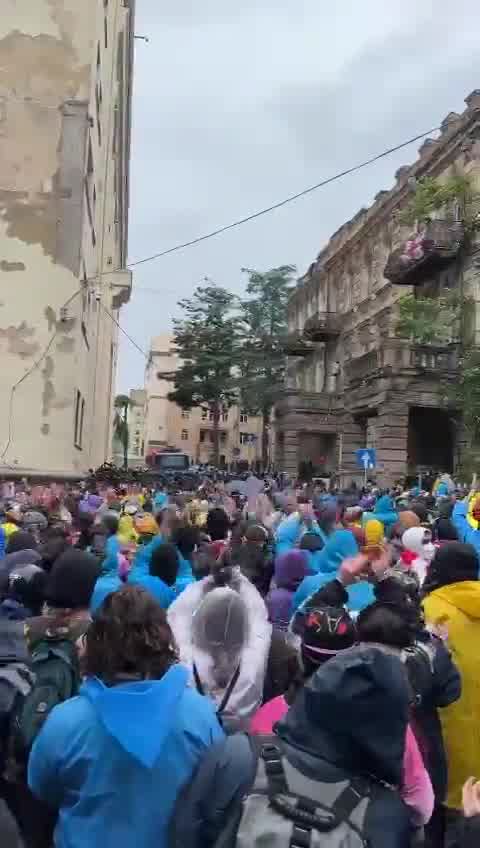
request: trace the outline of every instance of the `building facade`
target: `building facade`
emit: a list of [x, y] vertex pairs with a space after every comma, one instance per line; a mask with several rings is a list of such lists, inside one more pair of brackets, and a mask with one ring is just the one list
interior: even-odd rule
[[113, 393], [117, 354], [117, 332], [113, 319], [130, 296], [131, 274], [126, 268], [128, 211], [134, 0], [8, 0], [4, 0], [0, 24], [0, 246], [0, 352], [3, 364], [0, 376], [0, 471], [10, 474], [77, 477], [110, 458], [113, 411]]
[[[141, 468], [145, 466], [145, 426], [146, 400], [147, 398], [145, 389], [132, 389], [129, 393], [130, 405], [127, 411], [127, 423], [129, 436], [128, 455], [128, 464], [129, 468]], [[112, 452], [114, 463], [118, 466], [122, 466], [124, 462], [124, 450], [122, 444], [114, 435]]]
[[[174, 448], [187, 453], [192, 463], [208, 464], [212, 461], [213, 447], [213, 413], [198, 408], [187, 411], [182, 410], [168, 399], [168, 394], [172, 389], [172, 384], [161, 375], [177, 371], [181, 361], [173, 347], [171, 335], [165, 334], [152, 339], [145, 378], [146, 400], [145, 441], [147, 456], [168, 448]], [[220, 423], [220, 463], [228, 468], [239, 461], [254, 469], [261, 460], [261, 419], [235, 406], [223, 411]]]
[[285, 391], [276, 406], [276, 466], [294, 476], [305, 463], [313, 473], [337, 473], [343, 482], [364, 477], [356, 463], [355, 450], [367, 447], [376, 449], [377, 467], [373, 475], [383, 485], [433, 469], [455, 471], [462, 446], [462, 428], [445, 394], [445, 384], [454, 380], [459, 364], [459, 339], [452, 330], [450, 341], [436, 346], [415, 343], [414, 339], [398, 338], [398, 300], [407, 293], [434, 298], [453, 290], [470, 299], [469, 343], [479, 343], [478, 303], [480, 296], [480, 243], [477, 231], [466, 237], [456, 208], [438, 209], [430, 223], [415, 230], [399, 223], [398, 214], [409, 203], [419, 179], [429, 175], [441, 182], [454, 175], [464, 175], [480, 190], [480, 90], [467, 97], [463, 114], [450, 113], [443, 122], [438, 140], [426, 139], [413, 166], [399, 168], [393, 190], [379, 192], [370, 208], [364, 209], [337, 231], [298, 284], [289, 303], [289, 335], [286, 343], [287, 379]]

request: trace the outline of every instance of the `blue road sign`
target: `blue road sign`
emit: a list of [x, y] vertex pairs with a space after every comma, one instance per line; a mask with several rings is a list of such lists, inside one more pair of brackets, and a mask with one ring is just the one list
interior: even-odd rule
[[373, 469], [376, 467], [376, 450], [369, 448], [363, 448], [355, 451], [356, 460], [358, 465], [364, 470]]

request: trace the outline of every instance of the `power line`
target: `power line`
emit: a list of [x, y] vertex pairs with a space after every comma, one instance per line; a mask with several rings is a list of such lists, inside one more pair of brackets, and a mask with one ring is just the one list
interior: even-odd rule
[[123, 334], [131, 343], [145, 358], [146, 360], [150, 359], [148, 355], [140, 346], [124, 329], [117, 320], [107, 308], [102, 303], [101, 305], [104, 311], [109, 317], [112, 321]]
[[346, 176], [356, 172], [410, 145], [439, 130], [439, 127], [435, 127], [384, 151], [356, 165], [342, 171], [292, 195], [288, 196], [282, 200], [269, 206], [191, 240], [173, 246], [165, 250], [139, 260], [128, 263], [129, 269], [142, 265], [212, 238], [225, 232], [231, 230], [291, 203], [302, 197], [311, 193]]

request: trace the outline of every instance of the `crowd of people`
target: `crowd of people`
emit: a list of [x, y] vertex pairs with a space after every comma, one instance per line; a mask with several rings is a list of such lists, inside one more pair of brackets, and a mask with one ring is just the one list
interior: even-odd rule
[[0, 505], [0, 831], [2, 848], [131, 848], [241, 848], [267, 846], [271, 848], [404, 848], [424, 844], [430, 848], [470, 848], [480, 845], [480, 673], [480, 491], [460, 489], [444, 474], [427, 493], [420, 489], [381, 491], [372, 486], [329, 491], [323, 486], [290, 485], [281, 490], [272, 479], [241, 491], [206, 479], [196, 492], [183, 493], [173, 487], [109, 486], [104, 482], [94, 489], [39, 487]]

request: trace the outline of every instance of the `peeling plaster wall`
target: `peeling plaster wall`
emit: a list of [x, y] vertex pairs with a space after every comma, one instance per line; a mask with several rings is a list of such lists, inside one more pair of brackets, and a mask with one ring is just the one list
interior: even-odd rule
[[[121, 247], [116, 243], [114, 183], [115, 165], [112, 156], [112, 130], [116, 92], [109, 83], [113, 76], [117, 32], [128, 23], [128, 11], [120, 0], [111, 0], [106, 10], [103, 0], [3, 0], [0, 21], [0, 283], [0, 409], [0, 464], [20, 469], [67, 473], [84, 472], [95, 460], [104, 461], [106, 453], [91, 446], [109, 443], [111, 405], [112, 375], [110, 365], [117, 341], [112, 323], [99, 308], [93, 309], [94, 296], [82, 282], [119, 262]], [[93, 139], [97, 203], [92, 224], [87, 214], [85, 186], [88, 148]], [[74, 446], [75, 406], [78, 391], [85, 402], [82, 450]], [[91, 117], [96, 112], [99, 79], [103, 88], [103, 140], [96, 139]], [[111, 285], [105, 283], [104, 305], [112, 309]], [[75, 293], [65, 315], [61, 306]], [[102, 49], [102, 66], [97, 65], [100, 44]], [[105, 45], [105, 25], [108, 29], [108, 50]]]

